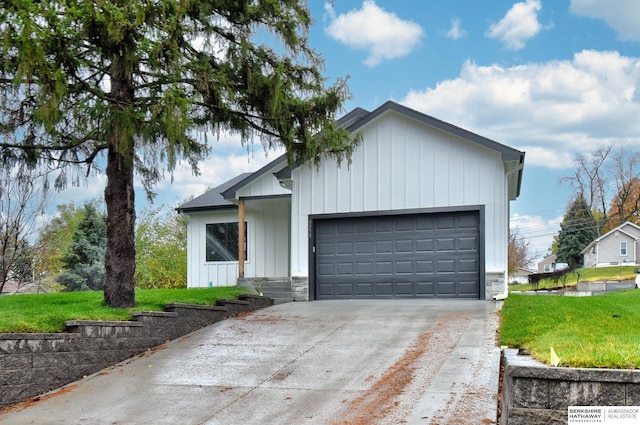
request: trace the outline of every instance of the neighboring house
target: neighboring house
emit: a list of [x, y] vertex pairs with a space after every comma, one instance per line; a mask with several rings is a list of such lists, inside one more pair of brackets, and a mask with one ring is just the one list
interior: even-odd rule
[[[337, 122], [353, 133], [361, 133], [364, 138], [353, 154], [351, 165], [324, 158], [318, 165], [289, 166], [284, 155], [252, 174], [239, 177], [177, 208], [188, 217], [188, 287], [235, 285], [239, 276], [249, 280], [264, 278], [285, 279], [291, 283], [297, 300], [409, 297], [452, 297], [487, 299], [507, 292], [507, 254], [510, 202], [519, 196], [525, 153], [392, 102], [388, 102], [371, 112], [357, 108]], [[238, 240], [244, 240], [243, 249], [239, 249]]]
[[603, 267], [615, 265], [636, 265], [640, 264], [640, 257], [639, 246], [640, 236], [640, 226], [630, 222], [626, 222], [591, 242], [581, 253], [584, 255], [584, 267]]
[[528, 283], [528, 276], [537, 272], [535, 270], [531, 270], [526, 268], [518, 267], [514, 272], [509, 275], [508, 279], [508, 283], [513, 284]]
[[557, 256], [556, 254], [552, 254], [545, 257], [539, 262], [538, 263], [538, 273], [546, 273], [553, 272], [555, 269], [556, 264]]

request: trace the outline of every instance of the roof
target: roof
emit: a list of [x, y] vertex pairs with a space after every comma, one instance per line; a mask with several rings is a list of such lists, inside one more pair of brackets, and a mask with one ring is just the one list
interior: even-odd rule
[[[416, 120], [421, 123], [446, 132], [500, 153], [507, 173], [510, 199], [516, 199], [520, 193], [525, 153], [477, 134], [440, 120], [392, 101], [388, 101], [371, 112], [361, 108], [356, 108], [337, 120], [338, 125], [346, 128], [353, 133], [365, 125], [388, 111], [392, 111]], [[291, 169], [287, 163], [287, 155], [283, 154], [254, 173], [245, 173], [190, 201], [177, 208], [179, 212], [236, 207], [233, 203], [225, 199], [235, 199], [237, 191], [268, 172], [277, 174], [278, 179], [285, 179], [290, 178]]]
[[252, 173], [243, 173], [231, 179], [195, 198], [186, 202], [175, 209], [180, 213], [219, 209], [234, 209], [238, 206], [222, 197], [222, 193], [239, 182], [254, 174]]
[[392, 101], [387, 101], [375, 110], [370, 112], [361, 108], [356, 108], [338, 120], [338, 125], [343, 126], [353, 133], [357, 131], [362, 127], [387, 112], [392, 111], [415, 120], [423, 124], [454, 135], [499, 153], [505, 166], [509, 187], [509, 199], [514, 200], [520, 195], [525, 155], [523, 152], [477, 134], [451, 124]]
[[232, 199], [236, 197], [236, 192], [243, 187], [247, 186], [247, 185], [268, 172], [277, 172], [273, 170], [277, 168], [278, 172], [287, 165], [287, 155], [283, 154], [260, 169], [253, 173], [251, 173], [228, 187], [222, 192], [222, 196], [227, 199]]

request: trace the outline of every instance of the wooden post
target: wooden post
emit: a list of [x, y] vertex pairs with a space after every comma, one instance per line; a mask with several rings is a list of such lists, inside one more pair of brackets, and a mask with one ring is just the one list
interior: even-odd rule
[[246, 233], [245, 224], [245, 207], [244, 200], [239, 200], [238, 209], [238, 239], [239, 237], [238, 246], [238, 262], [239, 260], [238, 277], [240, 278], [244, 278], [245, 248], [245, 231]]

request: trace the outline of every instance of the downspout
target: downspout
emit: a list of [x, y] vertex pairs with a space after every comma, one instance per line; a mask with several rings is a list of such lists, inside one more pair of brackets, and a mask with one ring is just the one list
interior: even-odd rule
[[[505, 282], [505, 292], [501, 294], [496, 294], [492, 299], [497, 301], [506, 299], [508, 296], [508, 252], [507, 254], [507, 269], [504, 276]], [[509, 171], [505, 175], [506, 180], [508, 186], [509, 177], [514, 173], [519, 172], [523, 169], [524, 163], [524, 155], [521, 155], [519, 163], [517, 167]], [[510, 207], [508, 207], [508, 224], [510, 221]], [[519, 191], [517, 192], [516, 197], [519, 195]], [[509, 205], [510, 200], [508, 200], [507, 205]], [[508, 234], [509, 229], [507, 229]], [[508, 193], [508, 187], [507, 190]]]

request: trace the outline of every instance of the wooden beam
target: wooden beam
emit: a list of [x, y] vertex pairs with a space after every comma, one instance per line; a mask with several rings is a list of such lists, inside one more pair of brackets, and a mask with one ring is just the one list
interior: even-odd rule
[[245, 235], [246, 231], [245, 226], [245, 207], [244, 200], [239, 200], [238, 209], [238, 240], [238, 259], [239, 263], [238, 272], [238, 277], [243, 279], [244, 275], [245, 251]]

